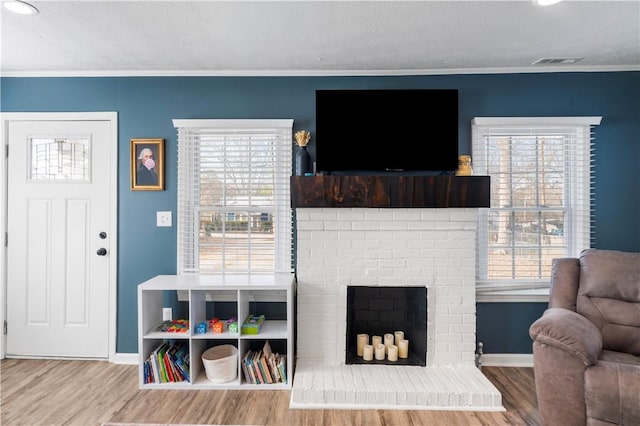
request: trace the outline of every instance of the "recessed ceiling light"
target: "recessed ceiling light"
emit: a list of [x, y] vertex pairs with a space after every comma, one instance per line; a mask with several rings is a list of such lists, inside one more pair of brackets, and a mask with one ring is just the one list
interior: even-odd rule
[[533, 61], [533, 65], [548, 64], [573, 64], [585, 58], [581, 57], [562, 57], [560, 58], [543, 58], [539, 59], [534, 62]]
[[563, 0], [537, 0], [537, 3], [541, 6], [548, 6], [556, 4], [562, 1]]
[[8, 10], [12, 12], [24, 15], [34, 15], [39, 13], [38, 9], [32, 5], [28, 3], [18, 0], [12, 0], [8, 1], [3, 1], [3, 6]]

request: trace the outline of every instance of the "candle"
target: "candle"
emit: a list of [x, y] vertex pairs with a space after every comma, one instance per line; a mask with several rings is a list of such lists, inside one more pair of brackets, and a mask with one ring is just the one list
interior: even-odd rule
[[404, 332], [402, 331], [395, 331], [394, 334], [395, 338], [394, 343], [397, 347], [398, 346], [400, 341], [404, 339]]
[[408, 358], [408, 349], [409, 341], [405, 339], [404, 339], [399, 342], [398, 349], [398, 354], [399, 358]]
[[390, 345], [388, 348], [388, 357], [387, 355], [388, 360], [394, 362], [398, 360], [398, 346], [394, 345]]
[[365, 345], [368, 345], [369, 341], [368, 342], [369, 338], [368, 334], [358, 334], [357, 337], [357, 355], [359, 356], [363, 356], [363, 349]]
[[378, 360], [384, 360], [385, 358], [385, 345], [381, 344], [378, 344], [375, 349], [375, 359]]
[[373, 346], [371, 345], [364, 345], [363, 350], [363, 359], [366, 361], [371, 361], [373, 358]]
[[377, 345], [382, 343], [382, 337], [380, 336], [374, 335], [372, 338], [372, 346], [375, 348]]
[[384, 335], [384, 339], [385, 353], [389, 352], [388, 351], [388, 348], [389, 346], [394, 344], [394, 335], [389, 333], [388, 333]]

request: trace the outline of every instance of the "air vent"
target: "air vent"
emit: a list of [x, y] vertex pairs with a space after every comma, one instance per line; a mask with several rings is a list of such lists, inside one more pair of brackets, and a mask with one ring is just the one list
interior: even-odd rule
[[538, 61], [533, 62], [533, 65], [554, 64], [573, 64], [583, 59], [585, 59], [581, 57], [567, 57], [563, 58], [543, 58], [536, 60]]

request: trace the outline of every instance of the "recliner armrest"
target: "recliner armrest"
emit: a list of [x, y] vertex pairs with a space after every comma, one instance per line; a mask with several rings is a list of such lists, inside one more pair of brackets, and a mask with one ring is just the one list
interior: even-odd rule
[[596, 363], [602, 350], [602, 337], [600, 332], [594, 324], [584, 317], [570, 310], [562, 308], [548, 308], [542, 316], [531, 325], [529, 333], [534, 342], [548, 345], [564, 351], [577, 357], [588, 367]]
[[552, 260], [552, 270], [550, 284], [549, 308], [565, 308], [575, 312], [576, 308], [578, 289], [580, 281], [580, 260], [576, 258], [557, 258]]

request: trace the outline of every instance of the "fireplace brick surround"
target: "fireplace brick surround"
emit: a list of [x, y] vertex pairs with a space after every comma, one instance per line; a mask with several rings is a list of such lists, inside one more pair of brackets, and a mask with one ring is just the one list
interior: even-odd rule
[[[297, 208], [297, 363], [290, 404], [291, 408], [335, 408], [356, 409], [365, 408], [503, 411], [500, 393], [475, 366], [476, 323], [475, 308], [476, 230], [477, 208]], [[347, 286], [427, 287], [427, 366], [345, 365]]]

